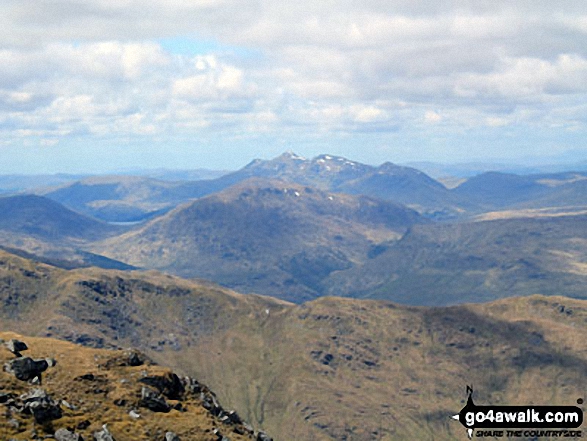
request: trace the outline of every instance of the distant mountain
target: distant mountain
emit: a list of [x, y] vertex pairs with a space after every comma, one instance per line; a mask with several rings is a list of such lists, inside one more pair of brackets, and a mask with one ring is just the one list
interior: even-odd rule
[[430, 217], [436, 217], [444, 219], [457, 216], [474, 205], [465, 198], [460, 198], [458, 194], [449, 191], [444, 185], [425, 174], [413, 168], [398, 166], [391, 163], [385, 163], [373, 171], [361, 177], [337, 186], [337, 191], [353, 194], [364, 194], [383, 199], [396, 201], [405, 204]]
[[321, 281], [332, 272], [343, 270], [365, 260], [380, 242], [398, 239], [409, 226], [424, 221], [415, 211], [394, 203], [361, 196], [328, 193], [312, 187], [271, 180], [253, 179], [181, 207], [126, 234], [96, 245], [91, 249], [101, 254], [136, 266], [164, 270], [186, 277], [206, 278], [241, 291], [264, 293], [299, 302], [320, 295]]
[[43, 190], [39, 193], [45, 196], [81, 213], [106, 221], [115, 222], [134, 222], [143, 220], [169, 210], [183, 199], [174, 199], [169, 196], [169, 191], [181, 184], [143, 177], [131, 176], [103, 176], [88, 178], [80, 181], [74, 182], [58, 188]]
[[[587, 382], [587, 302], [559, 296], [512, 298], [492, 303], [441, 308], [408, 307], [386, 302], [325, 297], [299, 306], [254, 295], [243, 296], [213, 285], [187, 281], [155, 273], [123, 272], [94, 269], [63, 271], [0, 252], [0, 327], [24, 334], [64, 339], [96, 347], [138, 347], [156, 361], [192, 376], [213, 388], [223, 406], [236, 409], [239, 416], [281, 440], [364, 440], [377, 439], [443, 441], [467, 438], [463, 426], [449, 418], [464, 406], [467, 385], [474, 385], [476, 404], [499, 405], [526, 405], [533, 403], [556, 405], [575, 405]], [[55, 421], [55, 427], [76, 427], [86, 411], [96, 416], [88, 419], [92, 431], [105, 422], [119, 440], [152, 439], [161, 430], [193, 428], [183, 439], [210, 439], [211, 432], [196, 432], [213, 426], [232, 439], [239, 439], [238, 433], [229, 432], [230, 424], [219, 423], [195, 400], [187, 402], [186, 411], [158, 415], [140, 407], [137, 421], [127, 414], [140, 396], [135, 388], [142, 378], [169, 371], [155, 366], [120, 367], [121, 357], [108, 351], [76, 349], [63, 343], [28, 339], [33, 356], [57, 357], [57, 364], [43, 379], [43, 385], [78, 409], [63, 407], [64, 419]], [[31, 429], [30, 417], [12, 413], [22, 428]], [[15, 430], [8, 418], [0, 417], [0, 430]], [[3, 394], [15, 385], [2, 374]], [[162, 386], [173, 382], [150, 382]]]
[[328, 191], [353, 194], [360, 194], [405, 204], [424, 214], [434, 217], [453, 217], [470, 204], [453, 194], [441, 184], [420, 171], [409, 167], [400, 166], [387, 162], [378, 167], [374, 167], [332, 155], [321, 155], [311, 159], [305, 159], [291, 152], [287, 152], [270, 161], [254, 161], [242, 170], [231, 175], [242, 174], [275, 178], [304, 185], [311, 185]]
[[529, 217], [467, 223], [416, 225], [400, 240], [381, 247], [381, 251], [373, 258], [346, 271], [333, 274], [323, 282], [325, 293], [355, 297], [378, 298], [416, 305], [443, 305], [470, 302], [488, 301], [505, 297], [526, 295], [537, 293], [549, 295], [564, 294], [571, 297], [587, 298], [584, 288], [587, 280], [587, 215], [568, 215], [535, 218]]
[[227, 170], [214, 170], [201, 168], [195, 169], [168, 169], [163, 168], [159, 169], [141, 169], [124, 171], [119, 173], [120, 175], [149, 177], [149, 178], [166, 181], [191, 181], [216, 179], [230, 172]]
[[0, 193], [6, 194], [32, 190], [37, 188], [62, 185], [89, 177], [86, 175], [57, 174], [47, 175], [21, 175], [15, 174], [13, 175], [0, 175]]
[[54, 200], [78, 212], [109, 222], [127, 223], [132, 222], [141, 222], [163, 214], [183, 203], [220, 191], [249, 177], [238, 174], [225, 176], [219, 178], [193, 181], [167, 181], [141, 176], [125, 176], [121, 175], [92, 177], [56, 188], [46, 189], [41, 189], [38, 193]]
[[47, 241], [63, 241], [69, 239], [97, 240], [120, 230], [114, 227], [72, 211], [62, 205], [44, 197], [28, 195], [3, 197], [0, 198], [0, 231], [21, 235], [25, 235]]
[[[521, 163], [503, 162], [475, 162], [453, 163], [438, 163], [426, 161], [418, 161], [406, 163], [405, 165], [418, 169], [437, 179], [449, 177], [460, 178], [468, 178], [488, 172], [499, 172], [509, 174], [525, 175], [555, 173], [562, 173], [572, 171], [579, 171], [583, 172], [587, 171], [587, 161], [583, 161], [567, 157], [564, 162], [555, 163], [550, 160], [543, 161], [539, 163], [525, 165]], [[576, 157], [583, 157], [579, 152]]]
[[68, 268], [90, 266], [94, 265], [106, 268], [130, 269], [131, 266], [82, 250], [84, 244], [122, 233], [126, 230], [121, 227], [112, 226], [72, 211], [62, 205], [47, 198], [33, 195], [22, 195], [18, 196], [0, 197], [0, 247], [13, 250], [25, 256], [52, 263]]
[[534, 198], [527, 200], [520, 204], [520, 207], [542, 208], [543, 207], [583, 207], [587, 208], [587, 173], [567, 173], [543, 175], [534, 176], [537, 182], [548, 187], [548, 191]]
[[587, 173], [575, 172], [570, 172], [547, 174], [519, 175], [496, 172], [487, 172], [471, 178], [455, 188], [452, 192], [464, 198], [471, 200], [476, 200], [481, 210], [492, 210], [508, 208], [543, 208], [552, 207], [587, 206]]
[[549, 189], [546, 185], [539, 183], [536, 179], [531, 176], [524, 176], [495, 172], [486, 172], [469, 179], [454, 189], [453, 193], [470, 199], [475, 198], [487, 209], [491, 209], [502, 208], [513, 205], [544, 196], [548, 193]]

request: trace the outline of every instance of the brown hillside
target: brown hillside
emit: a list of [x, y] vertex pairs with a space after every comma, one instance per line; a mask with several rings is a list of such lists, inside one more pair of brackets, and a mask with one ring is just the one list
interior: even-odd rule
[[[56, 431], [66, 429], [88, 440], [95, 439], [93, 434], [102, 431], [105, 424], [115, 441], [164, 440], [167, 432], [173, 432], [182, 440], [200, 440], [215, 441], [227, 435], [231, 440], [247, 440], [256, 439], [256, 434], [237, 416], [219, 407], [214, 395], [208, 388], [191, 379], [180, 379], [169, 369], [155, 365], [136, 351], [115, 351], [88, 348], [49, 338], [24, 337], [10, 332], [0, 332], [0, 338], [4, 340], [17, 339], [25, 342], [28, 348], [22, 355], [40, 359], [49, 357], [56, 361], [56, 365], [47, 369], [42, 375], [42, 385], [17, 379], [12, 373], [0, 372], [0, 439], [22, 440], [50, 438]], [[22, 408], [27, 396], [42, 389], [50, 397], [53, 416], [49, 418], [43, 413], [27, 412], [27, 407]], [[151, 404], [147, 406], [143, 397], [144, 388], [156, 394], [161, 402], [170, 408], [159, 409]], [[16, 358], [3, 345], [0, 349], [0, 361], [4, 366]]]
[[573, 404], [587, 395], [587, 343], [584, 338], [587, 324], [587, 302], [560, 297], [534, 296], [502, 300], [494, 303], [435, 308], [397, 306], [388, 302], [324, 298], [298, 306], [254, 295], [243, 296], [208, 284], [190, 282], [164, 275], [91, 269], [64, 271], [2, 253], [0, 257], [0, 319], [3, 329], [14, 329], [27, 334], [48, 335], [95, 346], [137, 346], [157, 361], [209, 384], [225, 405], [235, 409], [258, 429], [263, 428], [280, 440], [377, 440], [442, 440], [463, 439], [462, 427], [448, 417], [463, 406], [465, 384], [475, 385], [477, 404]]

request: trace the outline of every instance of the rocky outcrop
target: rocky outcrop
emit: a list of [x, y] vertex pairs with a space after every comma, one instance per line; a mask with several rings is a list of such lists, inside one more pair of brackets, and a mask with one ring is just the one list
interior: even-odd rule
[[34, 389], [32, 392], [19, 396], [24, 406], [24, 412], [32, 414], [37, 423], [42, 424], [58, 419], [62, 417], [62, 411], [59, 402], [50, 397], [44, 389]]
[[175, 373], [171, 373], [164, 376], [147, 376], [139, 380], [142, 383], [155, 388], [168, 399], [177, 400], [181, 399], [186, 390], [184, 385], [177, 375]]
[[5, 342], [5, 345], [8, 350], [13, 353], [16, 357], [20, 357], [22, 356], [20, 352], [28, 350], [28, 346], [23, 342], [19, 340], [15, 339], [10, 339], [9, 341]]
[[74, 432], [69, 431], [69, 430], [64, 428], [60, 428], [55, 432], [54, 437], [57, 441], [84, 441], [82, 436]]
[[173, 432], [167, 432], [165, 435], [165, 441], [181, 441], [179, 437]]
[[[234, 411], [224, 409], [214, 394], [209, 388], [190, 377], [181, 378], [174, 373], [158, 366], [138, 352], [133, 350], [115, 352], [111, 355], [98, 352], [85, 359], [80, 358], [80, 354], [59, 349], [60, 361], [67, 371], [54, 370], [43, 388], [33, 386], [40, 381], [41, 373], [56, 365], [55, 359], [22, 357], [10, 359], [4, 353], [5, 372], [0, 374], [0, 405], [4, 410], [5, 420], [0, 419], [0, 432], [17, 435], [29, 431], [33, 439], [53, 439], [61, 441], [116, 441], [115, 436], [125, 438], [119, 424], [125, 420], [140, 425], [143, 421], [148, 428], [135, 439], [167, 441], [183, 441], [191, 439], [193, 429], [176, 424], [187, 419], [164, 415], [174, 412], [188, 412], [188, 419], [192, 417], [201, 418], [197, 424], [208, 425], [207, 432], [215, 435], [216, 439], [226, 441], [230, 440], [271, 441], [262, 432], [257, 433]], [[14, 355], [25, 350], [26, 344], [14, 339], [9, 348]], [[163, 422], [156, 429], [152, 427], [154, 420]], [[105, 422], [111, 423], [111, 433]], [[62, 417], [63, 424], [59, 428], [59, 421]], [[104, 407], [110, 409], [103, 414]]]
[[171, 407], [162, 396], [162, 395], [154, 390], [147, 387], [143, 386], [141, 392], [141, 397], [140, 406], [147, 408], [154, 412], [161, 412], [168, 413], [171, 409]]
[[93, 434], [94, 438], [95, 441], [116, 441], [112, 435], [109, 431], [106, 424], [102, 425], [102, 430], [98, 431]]
[[42, 372], [48, 369], [49, 363], [44, 359], [33, 360], [31, 357], [21, 357], [10, 361], [4, 365], [4, 370], [9, 373], [14, 374], [17, 379], [24, 381], [29, 381], [35, 379], [37, 376], [40, 380]]

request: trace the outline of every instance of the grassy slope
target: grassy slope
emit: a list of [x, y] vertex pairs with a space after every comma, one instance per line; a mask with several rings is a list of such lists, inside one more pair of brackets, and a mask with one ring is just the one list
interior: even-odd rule
[[[165, 377], [171, 373], [170, 369], [150, 364], [133, 367], [116, 365], [124, 358], [124, 352], [87, 348], [54, 339], [26, 337], [10, 332], [0, 332], [0, 338], [7, 340], [13, 338], [25, 341], [29, 348], [23, 355], [38, 358], [52, 357], [58, 364], [44, 372], [42, 388], [55, 400], [65, 400], [77, 409], [69, 409], [62, 406], [63, 417], [45, 425], [36, 424], [31, 416], [14, 413], [9, 417], [19, 422], [19, 430], [14, 429], [4, 411], [0, 419], [0, 439], [28, 440], [33, 429], [41, 436], [48, 435], [61, 428], [74, 428], [85, 420], [91, 422], [86, 429], [74, 429], [87, 440], [94, 439], [92, 434], [106, 424], [117, 441], [133, 441], [163, 439], [166, 431], [173, 431], [184, 440], [214, 441], [218, 438], [211, 432], [216, 427], [233, 440], [245, 440], [253, 437], [234, 433], [231, 427], [223, 424], [203, 407], [199, 399], [194, 396], [179, 401], [187, 409], [184, 413], [174, 410], [168, 413], [156, 413], [138, 406], [142, 384], [138, 381], [145, 376]], [[29, 392], [36, 387], [16, 379], [10, 374], [0, 371], [0, 393], [14, 393], [18, 395]], [[0, 351], [0, 363], [4, 364], [14, 356], [2, 347]], [[136, 420], [127, 414], [132, 407], [142, 416]], [[84, 380], [79, 377], [89, 374], [94, 375], [95, 380]], [[127, 404], [115, 405], [114, 400], [124, 400]], [[178, 401], [167, 400], [172, 405]]]
[[212, 285], [197, 284], [162, 275], [93, 270], [62, 271], [0, 253], [0, 318], [3, 328], [30, 334], [54, 336], [99, 345], [138, 346], [154, 358], [208, 383], [224, 403], [258, 427], [264, 427], [279, 440], [314, 439], [318, 440], [339, 439], [448, 440], [464, 438], [463, 428], [448, 417], [462, 407], [465, 384], [475, 385], [477, 404], [572, 404], [587, 393], [587, 342], [584, 338], [587, 324], [587, 302], [560, 297], [535, 296], [503, 300], [494, 303], [438, 308], [408, 307], [382, 302], [325, 297], [299, 306], [261, 297], [239, 295]]

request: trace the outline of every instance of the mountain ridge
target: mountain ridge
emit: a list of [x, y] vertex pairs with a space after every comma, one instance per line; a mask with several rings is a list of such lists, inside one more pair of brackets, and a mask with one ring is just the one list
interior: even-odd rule
[[300, 305], [252, 295], [243, 296], [215, 286], [203, 285], [160, 274], [110, 271], [95, 268], [67, 271], [36, 263], [0, 252], [0, 322], [3, 328], [26, 334], [56, 337], [98, 347], [136, 346], [152, 357], [211, 386], [220, 399], [256, 427], [263, 428], [280, 440], [309, 439], [376, 439], [446, 441], [466, 436], [462, 426], [450, 419], [464, 404], [466, 384], [475, 384], [477, 402], [498, 405], [556, 404], [569, 405], [582, 395], [587, 378], [587, 343], [583, 337], [587, 321], [587, 301], [555, 296], [533, 296], [504, 299], [496, 302], [436, 308], [404, 306], [388, 302], [325, 297]]
[[425, 221], [416, 212], [401, 205], [360, 196], [328, 193], [311, 187], [278, 181], [253, 178], [223, 191], [181, 206], [167, 214], [125, 234], [92, 246], [92, 251], [132, 265], [169, 271], [185, 277], [208, 278], [233, 288], [267, 294], [285, 291], [281, 298], [298, 301], [318, 296], [320, 280], [331, 272], [352, 266], [353, 262], [365, 259], [372, 247], [383, 241], [396, 239], [412, 224]]

